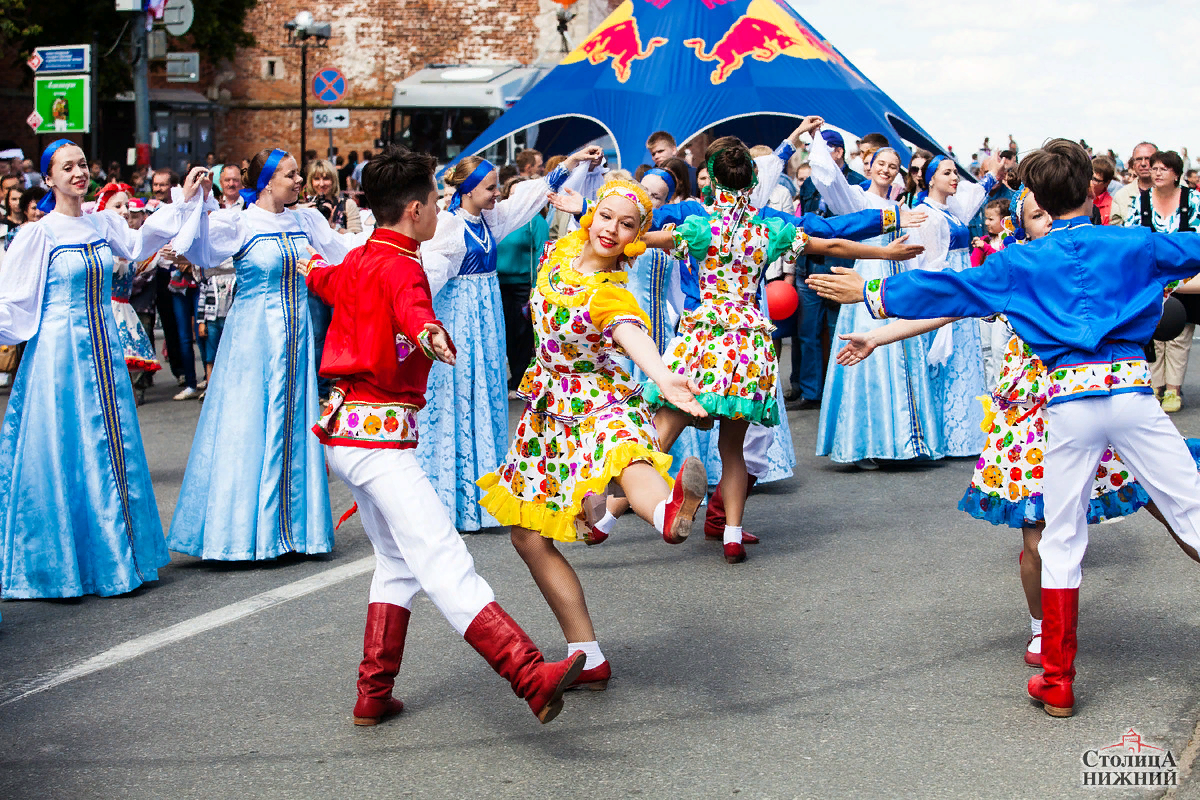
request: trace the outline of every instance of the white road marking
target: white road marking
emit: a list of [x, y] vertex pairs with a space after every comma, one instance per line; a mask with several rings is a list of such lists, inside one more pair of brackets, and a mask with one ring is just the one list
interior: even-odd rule
[[168, 645], [233, 622], [277, 605], [372, 571], [377, 563], [373, 555], [325, 571], [198, 616], [158, 631], [135, 638], [61, 670], [44, 674], [0, 689], [0, 707], [48, 690], [84, 676], [115, 666]]

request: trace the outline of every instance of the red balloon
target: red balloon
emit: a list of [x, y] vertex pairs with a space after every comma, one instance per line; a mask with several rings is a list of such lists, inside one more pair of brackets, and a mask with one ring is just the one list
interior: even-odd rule
[[785, 320], [795, 312], [799, 304], [798, 292], [788, 280], [777, 280], [767, 284], [766, 291], [769, 314], [772, 320], [779, 321]]

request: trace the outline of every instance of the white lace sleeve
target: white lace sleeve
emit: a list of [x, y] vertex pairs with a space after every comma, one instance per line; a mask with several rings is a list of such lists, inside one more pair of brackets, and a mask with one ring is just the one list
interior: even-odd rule
[[995, 180], [989, 176], [979, 183], [975, 183], [964, 180], [960, 180], [956, 194], [947, 198], [947, 206], [949, 211], [962, 222], [969, 225], [986, 201], [991, 187], [995, 186]]
[[751, 194], [751, 204], [756, 208], [761, 208], [767, 205], [771, 194], [778, 183], [783, 171], [784, 163], [775, 153], [768, 155], [760, 156], [754, 159], [757, 168], [758, 182]]
[[[435, 297], [448, 280], [457, 274], [466, 255], [465, 232], [465, 224], [462, 218], [450, 212], [443, 211], [438, 214], [437, 228], [434, 237], [421, 245], [421, 260], [430, 284], [431, 296]], [[499, 240], [493, 231], [494, 242]]]
[[115, 255], [133, 261], [142, 261], [176, 238], [183, 242], [191, 242], [197, 237], [206, 215], [205, 208], [199, 192], [189, 201], [161, 205], [158, 210], [148, 216], [141, 228], [137, 230], [132, 229], [125, 220], [113, 211], [96, 212], [92, 220], [101, 235], [107, 240]]
[[527, 224], [547, 204], [547, 197], [551, 189], [546, 177], [525, 181], [515, 185], [509, 198], [498, 203], [494, 209], [482, 211], [482, 216], [488, 226], [494, 241], [499, 243], [511, 233]]
[[822, 136], [815, 134], [810, 150], [809, 163], [813, 180], [828, 208], [838, 215], [854, 213], [870, 207], [861, 187], [851, 186], [840, 168], [835, 163], [828, 145]]
[[[215, 268], [239, 252], [255, 233], [245, 218], [246, 212], [238, 208], [228, 208], [201, 215], [193, 235], [189, 238], [190, 231], [186, 229], [176, 236], [174, 245], [177, 252], [192, 263], [202, 268]], [[151, 218], [160, 213], [156, 211]]]
[[[330, 264], [339, 264], [351, 250], [365, 243], [370, 236], [370, 232], [364, 231], [357, 233], [339, 233], [333, 229], [323, 215], [315, 208], [295, 209], [296, 218], [312, 247]], [[301, 255], [307, 258], [307, 253]]]
[[50, 251], [53, 246], [42, 223], [37, 222], [23, 225], [7, 250], [0, 274], [0, 344], [14, 345], [31, 339], [38, 329]]
[[937, 209], [931, 207], [927, 209], [928, 215], [926, 222], [914, 231], [910, 241], [924, 245], [925, 251], [915, 259], [915, 268], [939, 272], [945, 268], [949, 250], [950, 238], [949, 223]]
[[579, 165], [571, 172], [558, 191], [572, 190], [578, 193], [586, 199], [594, 199], [599, 189], [603, 185], [607, 171], [605, 168], [599, 167], [594, 168], [590, 162], [584, 162]]

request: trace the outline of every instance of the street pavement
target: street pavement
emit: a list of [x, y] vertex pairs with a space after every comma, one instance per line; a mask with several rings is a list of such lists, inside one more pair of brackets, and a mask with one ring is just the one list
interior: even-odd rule
[[[1026, 699], [1028, 618], [1018, 580], [1019, 532], [979, 523], [955, 509], [972, 472], [970, 459], [858, 472], [812, 456], [818, 412], [790, 413], [799, 462], [795, 478], [761, 487], [749, 500], [744, 526], [764, 539], [743, 565], [729, 566], [698, 529], [684, 545], [668, 546], [645, 523], [629, 518], [603, 546], [565, 548], [583, 581], [602, 645], [616, 672], [607, 693], [570, 693], [561, 717], [544, 727], [421, 595], [416, 604], [396, 692], [408, 706], [400, 717], [372, 729], [350, 723], [370, 573], [360, 562], [372, 553], [357, 516], [341, 527], [334, 554], [259, 564], [214, 564], [176, 554], [157, 582], [127, 596], [60, 601], [10, 601], [0, 606], [0, 798], [657, 797], [909, 797], [1155, 796], [1163, 790], [1082, 788], [1083, 753], [1117, 743], [1130, 728], [1180, 762], [1180, 797], [1200, 797], [1186, 770], [1200, 706], [1200, 615], [1195, 608], [1200, 571], [1147, 513], [1093, 528], [1081, 599], [1076, 717], [1053, 720]], [[566, 655], [562, 634], [503, 530], [466, 536], [478, 568], [503, 604], [553, 659]], [[170, 400], [169, 376], [149, 392], [140, 417], [164, 526], [170, 522], [200, 405]], [[1193, 375], [1186, 391], [1195, 404], [1174, 417], [1183, 435], [1200, 435], [1200, 389]], [[349, 493], [335, 480], [330, 488], [335, 516], [350, 505]], [[65, 671], [87, 661], [91, 672], [61, 683]], [[175, 627], [165, 642], [141, 638]]]

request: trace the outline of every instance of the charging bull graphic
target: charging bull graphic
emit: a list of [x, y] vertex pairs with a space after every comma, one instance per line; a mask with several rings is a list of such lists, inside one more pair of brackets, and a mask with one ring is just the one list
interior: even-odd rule
[[759, 61], [768, 62], [781, 55], [804, 59], [818, 59], [835, 63], [857, 78], [862, 79], [828, 43], [818, 38], [815, 34], [784, 11], [775, 0], [754, 0], [747, 9], [747, 13], [737, 19], [708, 53], [704, 52], [707, 43], [702, 39], [696, 38], [684, 40], [683, 44], [694, 50], [699, 60], [716, 62], [717, 66], [709, 77], [714, 85], [722, 83], [745, 63], [747, 56]]
[[595, 30], [573, 51], [560, 64], [574, 63], [587, 59], [593, 66], [611, 58], [611, 65], [619, 82], [624, 83], [630, 79], [632, 62], [648, 58], [656, 48], [666, 45], [669, 39], [658, 37], [651, 37], [643, 50], [636, 19], [632, 15], [633, 2], [626, 0]]

